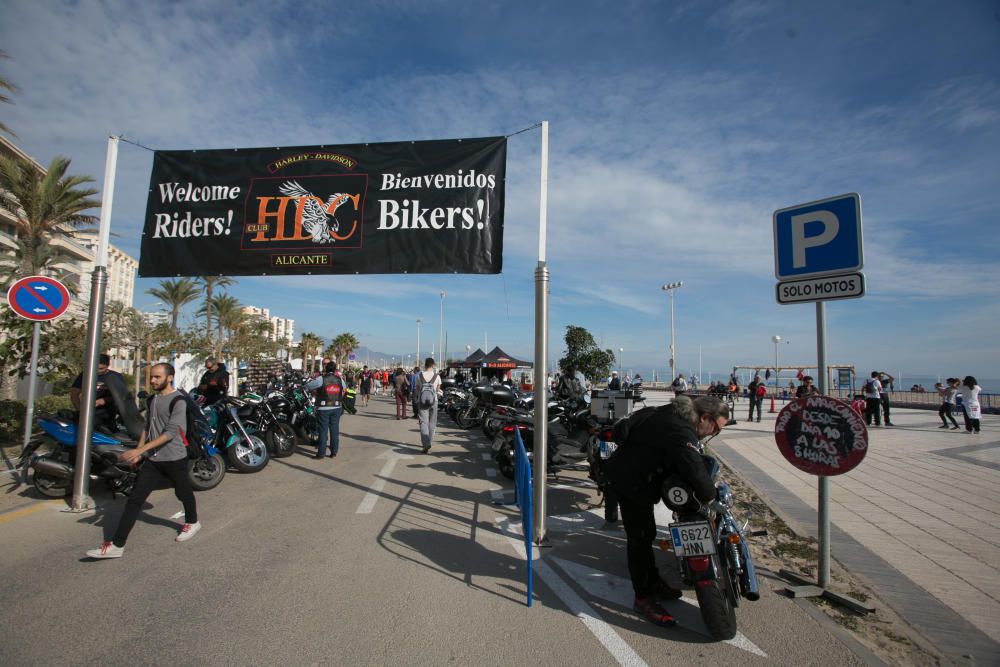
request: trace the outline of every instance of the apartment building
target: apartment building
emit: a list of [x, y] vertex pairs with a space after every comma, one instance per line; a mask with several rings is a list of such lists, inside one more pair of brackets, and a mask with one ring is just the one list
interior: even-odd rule
[[270, 340], [291, 344], [294, 336], [294, 320], [272, 316], [268, 308], [261, 308], [254, 306], [246, 306], [242, 308], [242, 312], [251, 315], [259, 316], [265, 319], [269, 322], [271, 327]]

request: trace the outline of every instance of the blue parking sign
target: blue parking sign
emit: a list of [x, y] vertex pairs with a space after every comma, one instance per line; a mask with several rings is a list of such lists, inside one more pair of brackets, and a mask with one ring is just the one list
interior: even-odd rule
[[835, 197], [777, 210], [773, 216], [773, 225], [775, 260], [775, 276], [779, 280], [838, 274], [859, 271], [863, 266], [860, 196], [855, 192]]

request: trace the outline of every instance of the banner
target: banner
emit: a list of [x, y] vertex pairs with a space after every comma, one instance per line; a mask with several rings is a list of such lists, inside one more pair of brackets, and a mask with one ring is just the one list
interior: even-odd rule
[[170, 151], [155, 151], [138, 271], [140, 277], [223, 275], [274, 275], [408, 273], [497, 273], [501, 272], [506, 154], [506, 137], [303, 147]]

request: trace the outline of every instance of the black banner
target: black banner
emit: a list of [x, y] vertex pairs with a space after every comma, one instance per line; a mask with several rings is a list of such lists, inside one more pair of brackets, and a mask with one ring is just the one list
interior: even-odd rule
[[421, 273], [497, 273], [501, 272], [506, 154], [506, 137], [283, 148], [160, 151], [155, 152], [139, 265], [139, 277], [219, 275]]

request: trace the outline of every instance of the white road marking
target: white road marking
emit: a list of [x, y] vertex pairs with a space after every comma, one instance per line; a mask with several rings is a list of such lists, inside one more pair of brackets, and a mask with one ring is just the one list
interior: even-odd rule
[[386, 461], [374, 483], [369, 487], [369, 491], [362, 500], [355, 513], [358, 514], [370, 514], [378, 500], [388, 478], [391, 474], [398, 461], [402, 459], [412, 459], [414, 456], [396, 451], [390, 451], [379, 455], [375, 459], [385, 459]]
[[[646, 663], [624, 639], [609, 625], [553, 570], [542, 560], [536, 558], [533, 562], [533, 570], [546, 585], [553, 590], [570, 612], [577, 616], [619, 664], [625, 667], [649, 667]], [[521, 558], [526, 559], [525, 547], [519, 529], [510, 524], [506, 517], [498, 517], [497, 522], [515, 551]]]
[[[571, 561], [551, 557], [552, 561], [559, 565], [571, 578], [595, 597], [631, 609], [634, 594], [630, 580]], [[706, 636], [710, 636], [701, 616], [697, 600], [683, 596], [680, 600], [664, 602], [664, 606], [672, 613], [680, 626]], [[735, 638], [722, 642], [762, 657], [768, 655], [741, 633], [737, 632]]]

